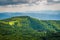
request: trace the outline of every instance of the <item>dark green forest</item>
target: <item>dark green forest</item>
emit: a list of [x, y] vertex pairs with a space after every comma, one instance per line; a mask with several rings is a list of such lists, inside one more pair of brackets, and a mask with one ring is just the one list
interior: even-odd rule
[[0, 20], [0, 40], [60, 40], [60, 20], [41, 20], [27, 16], [17, 16], [15, 17], [14, 17], [6, 19]]

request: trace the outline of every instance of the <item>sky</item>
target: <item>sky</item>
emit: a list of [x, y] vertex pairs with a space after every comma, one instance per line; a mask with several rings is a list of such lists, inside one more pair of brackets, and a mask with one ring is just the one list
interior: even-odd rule
[[48, 10], [60, 10], [60, 0], [0, 0], [0, 12], [22, 12], [31, 11], [35, 11]]
[[40, 19], [41, 19], [45, 20], [43, 19], [48, 20], [60, 20], [59, 16], [60, 18], [60, 0], [0, 0], [0, 19], [9, 18], [10, 17], [17, 16], [21, 16], [21, 14], [23, 14], [22, 17], [23, 15], [30, 16]]

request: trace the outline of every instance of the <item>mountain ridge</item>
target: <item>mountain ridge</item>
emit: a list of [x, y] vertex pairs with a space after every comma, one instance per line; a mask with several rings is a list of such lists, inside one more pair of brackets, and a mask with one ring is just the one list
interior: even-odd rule
[[[17, 40], [28, 40], [29, 39], [29, 40], [32, 40], [33, 39], [33, 40], [44, 40], [45, 39], [45, 40], [48, 39], [48, 40], [53, 40], [53, 39], [56, 39], [53, 36], [56, 36], [56, 35], [58, 36], [60, 31], [60, 21], [57, 21], [57, 20], [38, 20], [39, 19], [33, 18], [28, 16], [16, 16], [16, 17], [9, 18], [4, 20], [0, 20], [0, 37], [2, 37], [2, 38], [0, 38], [1, 40], [3, 40], [4, 37], [6, 37], [4, 40], [6, 39], [7, 40], [6, 38], [8, 38], [9, 40], [13, 40], [13, 39], [16, 40], [17, 39]], [[52, 37], [52, 39], [48, 37]], [[47, 36], [48, 38], [44, 37]], [[55, 35], [55, 34], [57, 34]], [[11, 35], [9, 36], [9, 35]], [[16, 38], [16, 37], [18, 37]], [[12, 37], [12, 38], [11, 38]], [[30, 38], [30, 39], [29, 38]], [[58, 38], [59, 39], [59, 38]]]
[[[11, 25], [14, 24], [15, 22], [19, 22], [20, 21], [20, 22], [23, 22], [24, 21], [26, 23], [27, 22], [27, 23], [30, 23], [32, 25], [36, 26], [36, 27], [39, 26], [40, 27], [40, 26], [43, 26], [44, 27], [43, 25], [47, 26], [46, 25], [49, 26], [50, 24], [53, 27], [50, 23], [52, 22], [49, 23], [49, 21], [52, 21], [54, 23], [53, 21], [56, 21], [56, 20], [53, 20], [53, 21], [52, 20], [48, 20], [46, 21], [46, 20], [37, 20], [36, 18], [33, 18], [28, 16], [16, 16], [16, 17], [11, 17], [12, 18], [6, 19], [2, 21], [8, 22], [8, 24], [11, 24]], [[56, 22], [55, 23], [56, 24]], [[40, 24], [42, 24], [40, 25]], [[36, 26], [36, 25], [38, 25]], [[26, 22], [25, 21], [26, 21]], [[28, 22], [27, 21], [28, 21]], [[45, 22], [44, 21], [45, 21]], [[45, 24], [44, 24], [45, 23]], [[48, 24], [49, 23], [49, 24]]]

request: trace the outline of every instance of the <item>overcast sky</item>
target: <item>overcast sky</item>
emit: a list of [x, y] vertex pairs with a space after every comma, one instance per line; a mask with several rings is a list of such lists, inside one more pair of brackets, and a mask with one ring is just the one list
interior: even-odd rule
[[60, 10], [60, 0], [0, 0], [0, 12], [22, 12], [31, 11], [35, 11], [48, 10]]
[[[43, 20], [60, 20], [60, 0], [0, 0], [0, 19], [8, 18], [13, 16], [23, 16], [23, 15], [26, 15], [26, 16], [31, 16], [31, 17], [34, 17], [39, 19], [43, 19]], [[38, 12], [39, 14], [37, 14]], [[13, 12], [13, 13], [10, 12]], [[17, 12], [19, 12], [17, 13]], [[15, 13], [13, 14], [13, 13]], [[25, 14], [24, 13], [25, 13]]]

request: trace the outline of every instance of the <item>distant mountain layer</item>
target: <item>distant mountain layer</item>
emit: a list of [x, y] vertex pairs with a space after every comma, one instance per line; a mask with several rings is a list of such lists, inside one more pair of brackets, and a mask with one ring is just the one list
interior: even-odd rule
[[25, 12], [1, 12], [0, 15], [0, 20], [13, 17], [16, 16], [28, 16], [39, 19], [44, 20], [60, 20], [60, 10], [54, 10], [56, 11], [49, 10], [46, 10], [42, 11], [33, 11], [27, 12], [29, 11]]
[[[0, 20], [0, 40], [59, 40], [60, 38], [60, 20], [40, 20], [27, 16], [15, 16], [17, 17], [7, 18], [9, 19]], [[52, 37], [52, 38], [51, 39], [51, 37]], [[56, 37], [57, 37], [57, 38], [56, 39]]]

